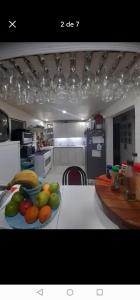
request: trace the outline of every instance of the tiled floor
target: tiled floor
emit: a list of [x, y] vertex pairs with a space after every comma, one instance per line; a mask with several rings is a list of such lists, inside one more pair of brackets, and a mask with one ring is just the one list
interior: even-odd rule
[[[62, 184], [62, 178], [64, 171], [70, 166], [53, 166], [52, 168], [47, 175], [45, 179], [49, 182], [55, 182], [55, 181], [59, 183], [60, 184]], [[85, 170], [84, 166], [78, 166], [80, 167], [84, 170]]]
[[[47, 175], [45, 179], [49, 182], [59, 182], [57, 183], [62, 184], [62, 178], [64, 171], [70, 166], [53, 166], [52, 168]], [[81, 167], [85, 172], [85, 167], [83, 166], [78, 166]], [[92, 185], [95, 183], [91, 182], [88, 184]]]

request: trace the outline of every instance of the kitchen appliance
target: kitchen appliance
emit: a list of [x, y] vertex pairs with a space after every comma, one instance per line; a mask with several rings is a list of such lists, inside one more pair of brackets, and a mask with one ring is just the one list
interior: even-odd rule
[[0, 143], [0, 185], [5, 185], [12, 180], [13, 176], [20, 171], [21, 168], [20, 163], [20, 142], [18, 141], [5, 141], [7, 142]]
[[52, 152], [49, 150], [45, 150], [43, 151], [38, 151], [35, 153], [34, 160], [34, 169], [37, 174], [42, 177], [45, 177], [49, 171], [51, 167], [52, 163], [51, 164], [52, 158]]
[[89, 129], [86, 132], [85, 136], [86, 138], [85, 157], [85, 162], [87, 177], [89, 179], [95, 179], [95, 177], [106, 173], [106, 167], [105, 140], [105, 133], [103, 129], [97, 129], [93, 130]]
[[33, 144], [27, 144], [25, 145], [21, 145], [20, 150], [21, 159], [22, 158], [27, 158], [35, 153], [35, 147], [31, 145]]
[[8, 140], [9, 138], [9, 119], [7, 114], [2, 110], [0, 110], [0, 142], [3, 142]]
[[26, 129], [16, 129], [12, 131], [11, 134], [11, 140], [14, 141], [18, 141], [16, 140], [20, 141], [21, 145], [23, 145], [28, 144], [33, 142], [33, 136], [32, 132]]

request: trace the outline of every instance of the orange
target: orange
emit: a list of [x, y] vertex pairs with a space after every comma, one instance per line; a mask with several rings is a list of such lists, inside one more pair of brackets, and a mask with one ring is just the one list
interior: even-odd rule
[[47, 182], [43, 184], [42, 189], [44, 187], [49, 188], [50, 184]]
[[42, 188], [42, 190], [46, 192], [50, 198], [51, 192], [49, 190], [49, 184], [44, 184]]
[[39, 212], [39, 220], [42, 224], [43, 223], [48, 219], [50, 218], [52, 211], [52, 209], [47, 205], [43, 207], [42, 207]]
[[30, 224], [34, 223], [38, 218], [39, 210], [36, 206], [34, 206], [27, 208], [27, 209], [24, 216], [26, 222]]

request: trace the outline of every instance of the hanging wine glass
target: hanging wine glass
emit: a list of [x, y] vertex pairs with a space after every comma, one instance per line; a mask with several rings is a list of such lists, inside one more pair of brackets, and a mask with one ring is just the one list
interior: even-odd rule
[[43, 72], [43, 74], [40, 74], [39, 78], [41, 78], [40, 82], [39, 85], [40, 83], [40, 88], [41, 88], [46, 97], [46, 99], [49, 98], [50, 91], [51, 87], [51, 80], [48, 68], [46, 66]]
[[112, 102], [114, 98], [113, 90], [111, 89], [110, 88], [108, 83], [108, 86], [102, 88], [101, 99], [102, 101], [108, 103], [108, 102]]
[[102, 85], [103, 87], [107, 87], [107, 86], [109, 82], [109, 80], [108, 75], [105, 74], [103, 78], [101, 78]]
[[99, 73], [100, 75], [100, 70], [99, 69], [97, 70], [92, 83], [92, 92], [95, 96], [96, 97], [101, 97], [101, 84], [100, 77]]
[[68, 93], [69, 101], [75, 102], [81, 95], [80, 94], [80, 86], [81, 84], [80, 79], [77, 73], [76, 72], [76, 56], [75, 54], [71, 54], [70, 57], [70, 73], [68, 77], [67, 84]]
[[0, 90], [0, 96], [1, 100], [7, 101], [8, 99], [8, 79], [5, 71], [0, 68], [0, 83], [1, 81]]
[[18, 105], [22, 105], [25, 104], [25, 90], [26, 88], [23, 82], [23, 81], [22, 77], [21, 79], [19, 78], [17, 85], [17, 92], [16, 99], [15, 99]]
[[125, 75], [123, 71], [119, 71], [113, 76], [115, 81], [116, 81], [117, 84], [122, 86], [124, 83], [124, 81]]
[[135, 68], [134, 72], [133, 73], [131, 78], [134, 86], [136, 87], [140, 87], [140, 65], [136, 65]]
[[8, 76], [9, 74], [8, 90], [9, 101], [11, 101], [16, 100], [17, 96], [18, 88], [19, 76], [15, 70], [14, 69], [10, 69], [8, 73], [9, 73]]
[[85, 98], [92, 93], [93, 81], [94, 77], [90, 69], [91, 69], [91, 64], [92, 56], [91, 52], [85, 55], [85, 62], [83, 75], [82, 82], [82, 93], [84, 97], [85, 95]]
[[26, 87], [24, 91], [25, 103], [27, 104], [31, 104], [35, 102], [36, 100], [38, 88], [38, 86], [37, 86], [35, 78], [33, 76], [32, 77], [30, 73], [26, 73]]
[[56, 74], [54, 75], [53, 82], [53, 89], [55, 93], [56, 93], [58, 97], [59, 96], [63, 98], [65, 96], [66, 92], [66, 82], [62, 69], [62, 63], [60, 57], [60, 55], [56, 55], [55, 58], [57, 70]]
[[114, 100], [116, 101], [121, 100], [125, 93], [123, 87], [119, 87], [119, 89], [118, 87], [114, 93]]

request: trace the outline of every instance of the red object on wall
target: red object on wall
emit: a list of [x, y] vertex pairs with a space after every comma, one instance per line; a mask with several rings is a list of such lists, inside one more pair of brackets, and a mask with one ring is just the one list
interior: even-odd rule
[[102, 124], [103, 123], [103, 119], [102, 115], [98, 114], [95, 116], [96, 125], [97, 124]]
[[120, 164], [127, 165], [127, 161], [122, 161], [122, 163]]

